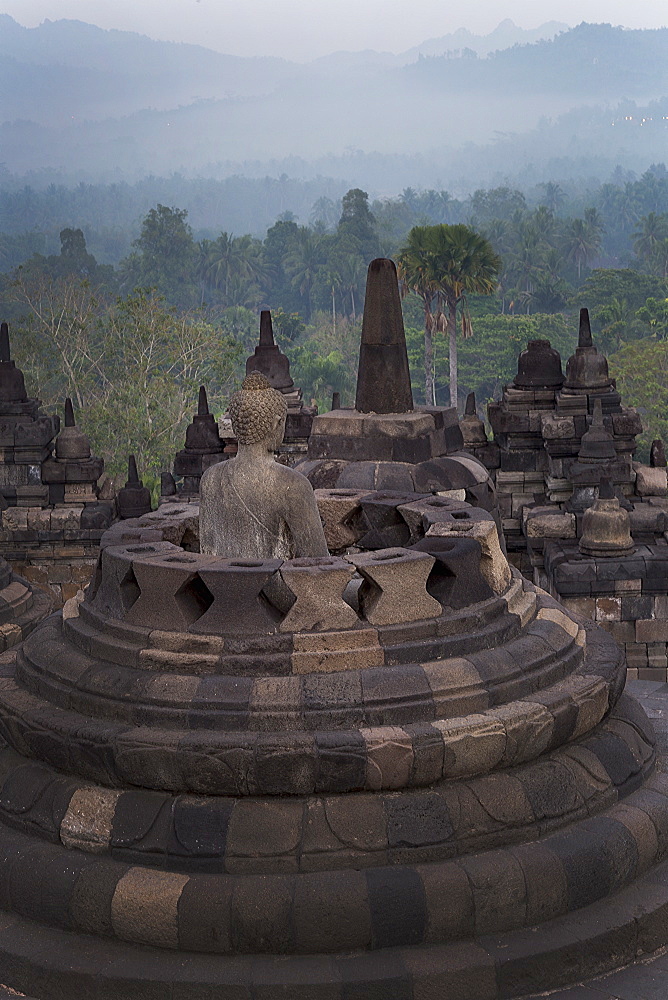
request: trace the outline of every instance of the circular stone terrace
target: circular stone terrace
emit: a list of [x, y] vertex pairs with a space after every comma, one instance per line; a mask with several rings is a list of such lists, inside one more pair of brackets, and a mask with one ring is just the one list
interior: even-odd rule
[[281, 996], [296, 1000], [432, 1000], [497, 1000], [577, 981], [663, 945], [666, 893], [637, 891], [668, 850], [668, 785], [656, 762], [652, 729], [640, 706], [623, 693], [625, 666], [617, 645], [596, 625], [578, 619], [508, 566], [490, 513], [443, 497], [323, 489], [316, 494], [332, 555], [323, 558], [261, 561], [225, 559], [199, 554], [197, 506], [166, 504], [155, 513], [113, 526], [104, 536], [98, 568], [83, 602], [75, 600], [35, 629], [14, 655], [5, 654], [0, 684], [0, 899], [0, 963], [10, 984], [38, 997], [199, 997], [247, 1000]]

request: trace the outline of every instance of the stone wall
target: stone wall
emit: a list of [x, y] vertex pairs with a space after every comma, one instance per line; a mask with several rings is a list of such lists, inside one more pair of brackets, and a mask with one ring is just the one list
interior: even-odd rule
[[2, 512], [0, 532], [0, 555], [10, 563], [14, 572], [51, 597], [54, 608], [58, 608], [87, 585], [97, 561], [103, 529], [81, 529], [82, 506], [69, 506], [51, 509], [11, 507]]

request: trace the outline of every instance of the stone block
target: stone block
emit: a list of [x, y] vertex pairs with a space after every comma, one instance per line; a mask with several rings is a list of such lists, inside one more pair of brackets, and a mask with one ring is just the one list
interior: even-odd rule
[[597, 597], [595, 600], [595, 620], [599, 622], [619, 622], [621, 619], [621, 605], [622, 599], [619, 597]]
[[295, 633], [294, 638], [294, 651], [292, 655], [292, 668], [295, 673], [326, 672], [349, 670], [352, 664], [361, 670], [384, 665], [384, 652], [379, 642], [378, 633], [375, 628], [360, 628], [354, 630], [325, 632], [321, 633]]
[[665, 468], [635, 465], [636, 479], [636, 490], [639, 496], [649, 496], [668, 497], [668, 470]]
[[354, 572], [354, 567], [344, 560], [334, 557], [317, 557], [291, 560], [283, 563], [280, 570], [281, 578], [294, 596], [295, 600], [279, 627], [280, 631], [291, 632], [338, 630], [355, 627], [359, 620], [352, 607], [343, 600], [343, 593]]
[[24, 530], [28, 529], [28, 509], [16, 507], [9, 507], [2, 512], [2, 526], [10, 531]]
[[361, 521], [361, 509], [359, 501], [367, 492], [363, 490], [327, 489], [315, 489], [315, 496], [329, 550], [335, 553], [340, 552], [353, 545], [358, 541], [365, 529]]
[[535, 513], [527, 512], [525, 507], [526, 520], [525, 525], [525, 534], [530, 538], [576, 538], [576, 519], [574, 514], [568, 513]]
[[593, 620], [595, 616], [596, 599], [592, 597], [564, 597], [561, 603], [566, 609], [574, 614]]
[[422, 552], [397, 548], [391, 548], [347, 557], [361, 575], [364, 581], [359, 591], [360, 609], [365, 618], [373, 625], [385, 625], [438, 617], [442, 612], [441, 604], [428, 594], [426, 588], [427, 579], [435, 561], [433, 557]]
[[614, 621], [610, 630], [612, 636], [618, 643], [622, 644], [635, 641], [635, 621]]
[[210, 595], [204, 598], [209, 605], [202, 615], [193, 622], [191, 631], [212, 634], [267, 634], [275, 631], [282, 616], [263, 594], [263, 589], [279, 569], [282, 560], [241, 560], [212, 558], [212, 561], [197, 570], [198, 577]]
[[668, 642], [668, 621], [664, 620], [650, 619], [648, 620], [636, 620], [636, 641], [641, 643]]
[[115, 935], [122, 940], [165, 948], [176, 948], [178, 944], [177, 915], [179, 897], [189, 877], [173, 872], [163, 872], [136, 867], [130, 869], [118, 882], [111, 904], [111, 919]]
[[496, 524], [489, 515], [455, 519], [451, 522], [443, 522], [432, 525], [427, 532], [427, 537], [455, 537], [461, 532], [466, 532], [468, 537], [474, 538], [480, 545], [481, 553], [480, 572], [495, 593], [500, 594], [504, 592], [510, 583], [511, 575], [509, 564], [501, 549]]

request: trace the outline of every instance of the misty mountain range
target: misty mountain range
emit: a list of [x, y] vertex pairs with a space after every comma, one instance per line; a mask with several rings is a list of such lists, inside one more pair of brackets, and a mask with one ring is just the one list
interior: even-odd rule
[[227, 176], [232, 173], [314, 176], [318, 173], [363, 184], [379, 194], [394, 192], [407, 162], [413, 165], [403, 184], [448, 185], [461, 175], [507, 176], [563, 157], [583, 161], [618, 162], [637, 169], [665, 156], [668, 114], [668, 29], [638, 31], [584, 23], [573, 30], [553, 21], [529, 33], [506, 21], [485, 38], [461, 30], [397, 55], [373, 52], [340, 52], [303, 64], [276, 58], [244, 58], [225, 55], [198, 46], [157, 41], [130, 32], [108, 31], [77, 21], [46, 22], [34, 29], [24, 28], [7, 15], [0, 15], [0, 156], [10, 174], [60, 171], [67, 179], [130, 179], [180, 170], [188, 175]]

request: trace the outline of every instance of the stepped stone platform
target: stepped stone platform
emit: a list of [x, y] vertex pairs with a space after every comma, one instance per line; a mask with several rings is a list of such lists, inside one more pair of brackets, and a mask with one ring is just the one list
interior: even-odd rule
[[[141, 519], [121, 521], [105, 534], [97, 570], [83, 602], [73, 600], [0, 659], [0, 968], [6, 984], [42, 1000], [157, 998], [359, 1000], [488, 1000], [525, 996], [617, 967], [665, 944], [668, 897], [663, 866], [668, 850], [668, 781], [649, 719], [626, 693], [623, 655], [606, 631], [571, 614], [506, 563], [491, 514], [445, 498], [395, 499], [410, 534], [406, 544], [366, 550], [357, 541], [333, 556], [287, 560], [226, 559], [197, 552], [197, 505], [167, 505]], [[373, 497], [367, 494], [368, 522], [373, 530]]]

